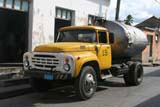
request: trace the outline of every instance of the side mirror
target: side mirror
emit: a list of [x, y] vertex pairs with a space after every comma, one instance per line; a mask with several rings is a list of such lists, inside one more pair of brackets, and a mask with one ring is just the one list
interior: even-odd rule
[[114, 42], [114, 33], [110, 32], [109, 34], [109, 38], [110, 44], [113, 44]]

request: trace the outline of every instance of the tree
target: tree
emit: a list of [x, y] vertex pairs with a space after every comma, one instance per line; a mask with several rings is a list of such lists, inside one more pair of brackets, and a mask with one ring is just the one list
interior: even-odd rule
[[125, 24], [130, 25], [133, 23], [133, 19], [132, 15], [128, 15], [125, 20], [124, 19]]

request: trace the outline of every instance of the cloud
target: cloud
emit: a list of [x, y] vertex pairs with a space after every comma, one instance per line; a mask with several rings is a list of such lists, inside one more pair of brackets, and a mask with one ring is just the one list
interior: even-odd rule
[[154, 15], [146, 11], [141, 12], [143, 13], [136, 13], [132, 14], [134, 15], [136, 19], [144, 19], [152, 16]]
[[[134, 23], [138, 23], [152, 16], [155, 16], [160, 17], [160, 3], [158, 3], [154, 0], [121, 0], [120, 16], [120, 20], [124, 20], [127, 16], [127, 15], [131, 14], [132, 15], [134, 19]], [[108, 19], [110, 20], [114, 20], [116, 7], [117, 0], [111, 0], [111, 4], [108, 11]], [[157, 0], [159, 1], [160, 1], [160, 0]]]

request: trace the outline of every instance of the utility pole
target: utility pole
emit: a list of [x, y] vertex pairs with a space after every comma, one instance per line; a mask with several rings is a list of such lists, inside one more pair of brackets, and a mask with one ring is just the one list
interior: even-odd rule
[[118, 21], [119, 20], [119, 16], [120, 6], [121, 0], [117, 0], [117, 2], [116, 13], [115, 20]]

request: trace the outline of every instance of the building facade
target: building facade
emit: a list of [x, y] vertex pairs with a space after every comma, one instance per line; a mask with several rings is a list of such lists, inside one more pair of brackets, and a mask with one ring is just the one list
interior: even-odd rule
[[142, 30], [143, 30], [146, 35], [148, 39], [148, 44], [145, 50], [143, 51], [142, 58], [143, 63], [149, 63], [147, 62], [155, 63], [160, 62], [160, 19], [156, 17], [155, 18], [154, 16], [150, 18], [137, 25], [136, 26]]
[[0, 48], [2, 52], [0, 54], [0, 63], [9, 63], [22, 62], [22, 60], [24, 52], [28, 51], [32, 51], [37, 45], [43, 44], [52, 43], [56, 40], [57, 36], [58, 29], [61, 27], [70, 26], [91, 25], [95, 23], [95, 18], [102, 19], [106, 19], [108, 7], [110, 3], [110, 0], [0, 0], [0, 24], [1, 22], [0, 31]]
[[57, 32], [60, 27], [69, 26], [76, 26], [92, 24], [94, 20], [95, 17], [104, 18], [106, 18], [108, 6], [109, 6], [109, 0], [47, 0], [47, 2], [44, 0], [35, 0], [33, 3], [33, 11], [34, 9], [33, 18], [33, 22], [32, 41], [32, 49], [36, 46], [42, 44], [51, 43], [55, 41], [57, 36]]

